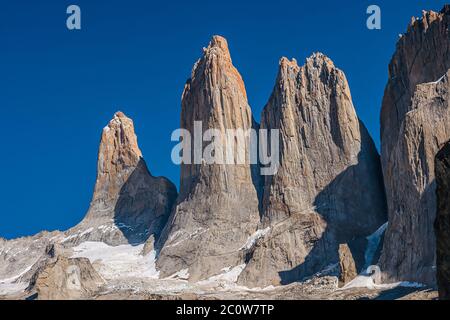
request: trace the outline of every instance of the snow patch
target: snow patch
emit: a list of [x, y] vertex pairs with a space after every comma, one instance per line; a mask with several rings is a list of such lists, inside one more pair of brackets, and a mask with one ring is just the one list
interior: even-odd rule
[[445, 74], [437, 80], [436, 81], [425, 83], [428, 84], [437, 84], [441, 82], [442, 82], [442, 81], [446, 76], [446, 74]]
[[359, 275], [354, 279], [342, 288], [341, 290], [345, 290], [351, 288], [357, 288], [380, 289], [384, 290], [388, 289], [392, 289], [398, 287], [408, 287], [421, 288], [426, 286], [420, 283], [410, 282], [400, 282], [385, 284], [376, 284], [381, 282], [381, 269], [376, 265], [372, 265], [374, 266], [369, 266], [365, 272]]
[[269, 232], [271, 228], [269, 227], [267, 228], [262, 230], [258, 230], [247, 239], [247, 242], [238, 250], [248, 250], [252, 248], [259, 239], [263, 237]]
[[0, 296], [4, 295], [8, 295], [20, 293], [24, 292], [25, 290], [28, 286], [28, 284], [24, 283], [0, 283]]
[[22, 292], [28, 287], [28, 284], [23, 282], [15, 282], [26, 273], [32, 269], [33, 263], [32, 265], [26, 268], [17, 275], [6, 279], [1, 279], [0, 282], [0, 296], [3, 295], [9, 295]]
[[167, 280], [175, 279], [188, 280], [189, 278], [189, 269], [183, 269], [166, 278], [164, 279]]
[[397, 287], [401, 287], [422, 288], [426, 286], [420, 283], [412, 282], [399, 282], [387, 284], [375, 284], [372, 276], [368, 275], [360, 275], [346, 285], [340, 290], [344, 290], [352, 288], [358, 288], [379, 289], [383, 289], [383, 290], [396, 288]]
[[5, 284], [11, 284], [21, 277], [29, 271], [30, 271], [34, 263], [33, 264], [26, 268], [21, 272], [17, 275], [10, 278], [5, 279], [1, 279], [0, 281], [0, 285]]
[[[196, 238], [201, 235], [207, 232], [209, 229], [202, 228], [198, 228], [191, 233], [190, 234], [183, 231], [178, 231], [173, 234], [170, 238], [169, 241], [171, 241], [179, 237], [182, 238], [178, 241], [172, 244], [166, 246], [169, 247], [173, 247], [177, 246], [187, 240], [191, 240]], [[185, 236], [183, 237], [183, 235], [187, 235]]]
[[155, 263], [156, 253], [154, 250], [144, 256], [141, 253], [145, 244], [136, 246], [128, 245], [110, 246], [102, 242], [93, 242], [87, 241], [73, 248], [74, 252], [71, 258], [83, 257], [89, 259], [95, 269], [107, 280], [121, 278], [137, 277], [142, 278], [158, 279], [159, 273], [156, 269]]
[[246, 264], [242, 264], [235, 267], [227, 267], [222, 269], [223, 273], [219, 274], [220, 275], [213, 276], [205, 280], [198, 282], [198, 285], [213, 284], [215, 284], [219, 282], [225, 282], [236, 283], [238, 279], [239, 276], [242, 272], [246, 266]]

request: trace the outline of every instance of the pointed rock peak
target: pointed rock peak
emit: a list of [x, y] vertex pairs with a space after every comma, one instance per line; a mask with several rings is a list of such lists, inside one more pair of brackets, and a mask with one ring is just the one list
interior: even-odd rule
[[119, 111], [114, 114], [114, 118], [127, 118], [125, 114], [123, 112]]
[[212, 37], [207, 48], [203, 48], [203, 55], [195, 64], [192, 70], [191, 77], [187, 82], [183, 96], [193, 87], [205, 85], [204, 79], [211, 79], [205, 82], [212, 87], [219, 87], [223, 88], [229, 85], [230, 78], [235, 82], [246, 100], [247, 96], [243, 80], [240, 74], [233, 64], [226, 39], [217, 35]]
[[217, 47], [226, 52], [229, 52], [227, 40], [223, 37], [218, 35], [216, 35], [212, 37], [212, 38], [209, 45], [210, 48], [215, 47]]
[[[115, 113], [113, 118], [103, 130], [99, 152], [99, 167], [101, 162], [110, 161], [112, 157], [127, 157], [127, 151], [128, 153], [128, 158], [131, 153], [132, 163], [137, 162], [142, 155], [142, 154], [138, 146], [137, 139], [134, 129], [134, 125], [132, 119], [128, 118], [123, 112], [119, 111]], [[123, 151], [118, 152], [119, 148]], [[126, 163], [131, 164], [128, 160]]]
[[204, 48], [204, 58], [215, 56], [228, 62], [231, 63], [231, 56], [229, 50], [227, 41], [224, 37], [216, 35], [211, 39], [207, 48]]
[[[98, 153], [97, 176], [97, 180], [94, 197], [105, 197], [105, 190], [108, 198], [112, 198], [116, 197], [119, 188], [126, 180], [128, 176], [136, 167], [141, 160], [142, 154], [138, 146], [137, 137], [135, 133], [133, 121], [120, 111], [114, 114], [113, 118], [104, 129], [102, 135]], [[102, 189], [102, 192], [96, 192]], [[111, 187], [114, 184], [114, 188]]]
[[92, 200], [88, 211], [82, 222], [73, 228], [67, 231], [67, 241], [75, 245], [83, 241], [102, 241], [113, 246], [128, 243], [144, 243], [151, 234], [156, 239], [163, 227], [170, 213], [171, 208], [177, 194], [175, 186], [169, 181], [163, 177], [155, 178], [150, 173], [139, 149], [133, 121], [122, 112], [116, 112], [111, 120], [103, 130], [98, 153], [97, 176]]
[[108, 124], [104, 129], [112, 129], [118, 126], [119, 125], [125, 125], [130, 124], [128, 125], [133, 125], [133, 121], [124, 114], [123, 112], [119, 111], [115, 113], [113, 117]]
[[285, 71], [290, 70], [296, 71], [298, 72], [300, 68], [299, 67], [296, 59], [289, 60], [287, 57], [282, 57], [279, 62], [280, 71], [281, 70]]
[[320, 70], [326, 70], [329, 72], [333, 70], [340, 70], [335, 67], [335, 66], [333, 62], [329, 57], [322, 53], [319, 52], [313, 53], [310, 57], [306, 59], [306, 66], [308, 70], [313, 70], [311, 69]]
[[277, 79], [277, 83], [289, 82], [290, 80], [295, 79], [300, 70], [300, 68], [297, 63], [296, 59], [289, 60], [287, 57], [282, 57], [279, 62], [279, 67]]

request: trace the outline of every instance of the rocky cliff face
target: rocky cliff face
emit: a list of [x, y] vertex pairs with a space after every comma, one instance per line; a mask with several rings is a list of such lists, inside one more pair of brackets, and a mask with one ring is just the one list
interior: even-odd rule
[[157, 239], [166, 222], [177, 194], [175, 186], [165, 178], [153, 177], [148, 170], [137, 143], [133, 122], [121, 112], [117, 112], [109, 123], [103, 130], [98, 154], [97, 179], [91, 204], [86, 216], [80, 224], [67, 232], [66, 242], [76, 244], [85, 241], [101, 241], [111, 245], [145, 242], [152, 234]]
[[279, 73], [273, 93], [262, 114], [261, 128], [280, 129], [280, 166], [276, 175], [265, 177], [261, 229], [268, 232], [246, 253], [250, 260], [240, 278], [240, 282], [256, 286], [278, 285], [300, 280], [339, 262], [338, 248], [340, 243], [351, 243], [356, 255], [363, 255], [365, 237], [374, 232], [386, 219], [385, 198], [378, 153], [366, 129], [356, 116], [347, 82], [344, 73], [336, 68], [330, 59], [319, 53], [309, 58], [304, 66], [299, 67], [295, 60], [281, 59]]
[[389, 79], [384, 96], [381, 115], [381, 124], [382, 162], [389, 212], [389, 225], [386, 232], [381, 260], [384, 281], [413, 281], [431, 284], [435, 282], [435, 242], [433, 228], [436, 206], [434, 175], [434, 158], [441, 145], [450, 139], [450, 124], [448, 116], [448, 71], [450, 67], [450, 36], [449, 32], [450, 6], [446, 5], [440, 13], [424, 11], [421, 19], [412, 21], [407, 32], [399, 41], [389, 68]]
[[437, 215], [435, 224], [437, 255], [437, 281], [439, 289], [439, 298], [445, 300], [450, 300], [450, 216], [450, 144], [448, 141], [443, 148], [439, 152], [436, 157], [435, 164], [437, 207]]
[[[259, 221], [258, 174], [250, 164], [247, 158], [244, 164], [229, 165], [219, 164], [181, 164], [180, 194], [175, 208], [169, 221], [160, 245], [161, 249], [157, 264], [162, 276], [168, 276], [182, 270], [187, 272], [191, 281], [202, 279], [222, 272], [222, 269], [243, 263], [242, 250], [250, 235], [255, 232]], [[226, 40], [216, 35], [193, 68], [192, 75], [186, 84], [182, 99], [181, 128], [187, 129], [191, 134], [193, 139], [197, 138], [194, 129], [194, 121], [202, 121], [202, 133], [209, 129], [216, 129], [223, 135], [227, 129], [250, 129], [256, 126], [252, 116], [242, 78], [232, 63]], [[243, 140], [245, 150], [249, 150], [250, 140], [248, 136]], [[227, 141], [222, 141], [223, 153], [229, 145]], [[190, 148], [193, 156], [195, 152], [193, 142]]]

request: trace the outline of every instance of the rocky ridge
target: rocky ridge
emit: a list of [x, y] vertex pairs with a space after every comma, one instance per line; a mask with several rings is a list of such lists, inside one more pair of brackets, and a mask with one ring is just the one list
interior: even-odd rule
[[[295, 62], [282, 57], [275, 87], [261, 117], [261, 129], [280, 129], [280, 165], [275, 176], [260, 177], [258, 165], [244, 164], [236, 165], [182, 164], [179, 195], [168, 179], [152, 177], [138, 147], [132, 120], [119, 111], [103, 131], [99, 150], [97, 180], [90, 208], [82, 222], [68, 231], [43, 232], [34, 236], [11, 240], [0, 239], [0, 296], [25, 297], [35, 291], [41, 299], [77, 299], [111, 297], [183, 298], [178, 294], [191, 297], [229, 298], [284, 297], [298, 293], [298, 298], [318, 297], [334, 299], [373, 298], [384, 291], [393, 298], [416, 291], [419, 284], [400, 282], [388, 285], [377, 283], [379, 275], [355, 275], [376, 261], [379, 244], [387, 227], [380, 264], [384, 282], [411, 281], [433, 284], [435, 264], [433, 222], [436, 215], [435, 171], [438, 185], [445, 186], [444, 156], [434, 156], [449, 139], [449, 38], [448, 23], [450, 8], [447, 4], [441, 12], [424, 12], [422, 19], [414, 20], [400, 40], [390, 66], [390, 76], [382, 106], [382, 161], [390, 224], [385, 224], [386, 203], [378, 154], [367, 131], [356, 115], [345, 75], [324, 54], [316, 53], [301, 67]], [[195, 121], [203, 121], [202, 135], [207, 129], [256, 129], [260, 127], [253, 118], [242, 78], [233, 65], [226, 40], [216, 35], [195, 65], [183, 92], [181, 128], [194, 132]], [[444, 236], [445, 202], [438, 202], [439, 213], [436, 225], [438, 240]], [[442, 263], [447, 247], [438, 244], [438, 263]], [[446, 266], [438, 265], [438, 279], [446, 279]], [[445, 198], [445, 190], [438, 188], [438, 200]], [[252, 142], [246, 137], [244, 143], [248, 149]], [[278, 287], [298, 280], [303, 283]], [[338, 279], [346, 286], [338, 290]]]

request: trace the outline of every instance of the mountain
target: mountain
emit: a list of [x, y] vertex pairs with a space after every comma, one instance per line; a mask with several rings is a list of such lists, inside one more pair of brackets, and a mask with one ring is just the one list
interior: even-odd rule
[[400, 39], [389, 67], [389, 79], [383, 99], [381, 115], [381, 155], [389, 212], [389, 225], [386, 232], [380, 264], [384, 281], [394, 282], [399, 281], [411, 281], [429, 284], [435, 284], [435, 238], [433, 225], [436, 215], [436, 204], [434, 166], [434, 159], [437, 152], [450, 138], [450, 127], [447, 92], [448, 88], [448, 71], [450, 67], [450, 36], [449, 32], [450, 12], [450, 5], [446, 5], [441, 12], [424, 11], [420, 19], [413, 18], [406, 33]]
[[[0, 238], [0, 296], [4, 287], [7, 293], [25, 290], [33, 279], [42, 279], [37, 284], [37, 288], [45, 287], [42, 278], [54, 282], [55, 290], [62, 290], [60, 297], [77, 297], [68, 287], [57, 287], [58, 283], [68, 281], [67, 277], [61, 273], [61, 268], [72, 265], [87, 271], [87, 278], [96, 277], [84, 255], [88, 255], [98, 263], [102, 259], [94, 259], [93, 253], [99, 255], [109, 252], [121, 252], [125, 249], [131, 250], [134, 245], [142, 251], [144, 242], [151, 242], [157, 240], [168, 218], [177, 195], [176, 187], [167, 179], [153, 177], [148, 170], [137, 143], [133, 122], [121, 112], [117, 112], [109, 123], [103, 130], [98, 155], [97, 178], [91, 205], [84, 219], [76, 226], [66, 231], [43, 232], [31, 237], [25, 237], [7, 241]], [[83, 282], [84, 272], [78, 278], [81, 287], [90, 285]], [[56, 297], [56, 293], [49, 292], [44, 288], [46, 297]], [[95, 251], [97, 242], [103, 244], [100, 250]], [[123, 260], [129, 256], [121, 254]], [[137, 257], [132, 256], [133, 260], [140, 261]]]
[[[435, 223], [435, 228], [437, 244], [437, 282], [439, 289], [439, 297], [444, 300], [450, 300], [450, 214], [450, 205], [449, 201], [450, 197], [450, 142], [447, 142], [435, 157], [435, 165], [437, 205], [437, 215]], [[447, 101], [449, 101], [449, 91], [447, 91]]]
[[360, 270], [365, 265], [364, 254], [367, 243], [365, 238], [377, 230], [386, 220], [386, 205], [379, 157], [374, 144], [366, 129], [355, 113], [349, 87], [344, 73], [335, 67], [332, 61], [320, 52], [309, 57], [304, 66], [299, 67], [295, 60], [281, 59], [276, 83], [271, 96], [262, 113], [261, 129], [278, 129], [280, 133], [280, 166], [276, 175], [265, 176], [260, 230], [265, 230], [264, 235], [248, 250], [249, 262], [240, 277], [240, 282], [256, 286], [280, 285], [298, 281], [339, 263], [339, 244], [348, 243]]
[[101, 241], [111, 245], [143, 243], [152, 235], [151, 239], [157, 239], [167, 220], [177, 195], [176, 187], [168, 180], [162, 177], [153, 177], [150, 173], [139, 149], [135, 132], [133, 122], [121, 112], [117, 112], [109, 123], [103, 130], [98, 154], [97, 177], [93, 195], [89, 210], [81, 223], [67, 232], [69, 238], [64, 241], [73, 244], [78, 244], [84, 241]]
[[[406, 33], [401, 36], [389, 67], [389, 78], [385, 91], [381, 114], [381, 158], [365, 127], [356, 114], [346, 76], [326, 55], [316, 52], [300, 67], [294, 59], [282, 58], [272, 93], [262, 112], [260, 125], [254, 120], [243, 80], [232, 61], [227, 41], [222, 36], [214, 36], [193, 69], [182, 96], [180, 126], [181, 141], [172, 154], [174, 160], [181, 157], [180, 192], [168, 179], [151, 175], [139, 148], [132, 120], [119, 111], [102, 131], [98, 155], [97, 177], [89, 209], [80, 223], [67, 231], [41, 232], [33, 236], [9, 240], [0, 238], [0, 298], [33, 299], [179, 299], [187, 298], [238, 299], [313, 299], [434, 298], [438, 293], [421, 287], [421, 283], [433, 286], [437, 282], [441, 298], [448, 298], [449, 266], [448, 187], [450, 152], [450, 110], [449, 106], [450, 48], [449, 22], [450, 4], [440, 12], [424, 11], [421, 19], [413, 19]], [[269, 154], [273, 161], [270, 173], [264, 160]], [[266, 146], [263, 138], [266, 132], [270, 143]]]
[[[157, 266], [163, 276], [169, 276], [181, 271], [188, 274], [191, 282], [219, 274], [225, 268], [234, 267], [245, 263], [242, 248], [252, 234], [256, 231], [259, 220], [259, 174], [256, 166], [251, 165], [247, 154], [245, 159], [241, 164], [213, 164], [202, 162], [181, 165], [180, 192], [174, 209], [159, 243], [160, 251], [157, 261]], [[222, 150], [215, 150], [217, 156], [223, 155], [225, 160], [227, 148], [233, 148], [234, 137], [231, 141], [225, 139], [228, 129], [248, 130], [257, 127], [248, 104], [244, 82], [237, 69], [233, 66], [227, 42], [223, 37], [214, 36], [200, 59], [195, 63], [191, 77], [186, 83], [182, 97], [181, 123], [180, 127], [189, 131], [194, 139], [200, 139], [208, 129], [215, 129], [223, 136], [218, 138], [222, 145]], [[244, 136], [241, 141], [243, 150], [250, 150], [250, 137]], [[186, 147], [194, 157], [196, 151], [195, 142]], [[202, 127], [201, 131], [195, 132], [195, 121], [201, 121]], [[197, 150], [203, 151], [210, 142], [200, 142], [200, 146]], [[239, 163], [237, 157], [233, 157], [235, 163]]]

